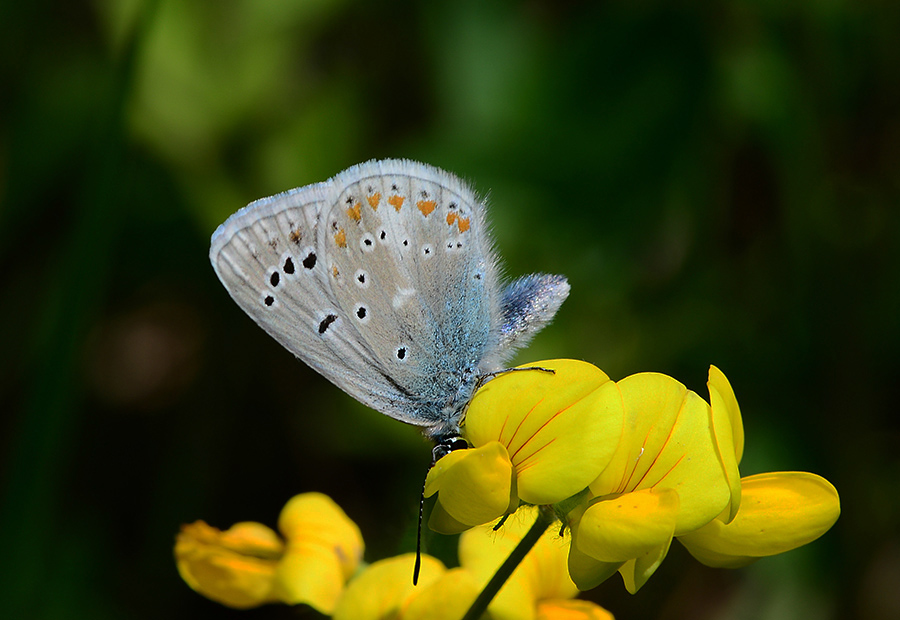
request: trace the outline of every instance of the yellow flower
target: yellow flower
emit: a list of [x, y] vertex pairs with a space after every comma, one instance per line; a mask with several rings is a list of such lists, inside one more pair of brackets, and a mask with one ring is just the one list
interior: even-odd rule
[[[696, 559], [712, 567], [734, 568], [747, 565], [760, 558], [785, 552], [809, 543], [821, 536], [835, 523], [841, 511], [838, 492], [828, 481], [814, 474], [802, 472], [776, 472], [745, 477], [738, 480], [740, 497], [739, 508], [733, 502], [731, 508], [704, 526], [678, 538]], [[733, 450], [735, 463], [739, 463], [742, 457], [744, 440], [740, 413], [731, 387], [721, 372], [713, 366], [710, 372], [709, 388], [713, 407], [718, 403], [730, 412], [733, 434], [731, 442], [717, 433], [722, 453]]]
[[[803, 472], [780, 472], [740, 478], [738, 467], [744, 445], [741, 413], [729, 382], [716, 367], [709, 368], [709, 404], [669, 376], [653, 373], [636, 374], [615, 383], [592, 365], [566, 359], [538, 363], [556, 373], [534, 371], [503, 374], [480, 390], [471, 404], [463, 430], [473, 448], [451, 452], [433, 467], [426, 482], [426, 496], [438, 494], [430, 525], [440, 532], [460, 532], [459, 568], [447, 569], [438, 560], [424, 555], [418, 588], [412, 585], [413, 553], [377, 562], [356, 575], [364, 546], [358, 529], [328, 497], [314, 493], [295, 496], [283, 509], [277, 524], [282, 536], [259, 523], [239, 523], [223, 533], [201, 521], [183, 527], [174, 547], [178, 568], [185, 581], [199, 593], [233, 608], [248, 608], [267, 603], [307, 604], [339, 620], [458, 620], [482, 592], [496, 593], [485, 614], [493, 620], [612, 620], [610, 612], [573, 596], [619, 572], [631, 593], [642, 587], [664, 559], [674, 538], [678, 538], [698, 560], [713, 567], [736, 567], [807, 544], [827, 532], [841, 513], [836, 489], [821, 477]], [[517, 559], [529, 545], [518, 546], [525, 536], [534, 545], [503, 585], [490, 581], [515, 548]], [[564, 515], [571, 540], [551, 528], [537, 537], [545, 523]], [[504, 515], [509, 516], [496, 531], [486, 525]]]
[[[414, 587], [410, 580], [414, 559], [413, 553], [373, 563], [349, 583], [335, 610], [333, 620], [458, 620], [464, 616], [478, 595], [535, 521], [537, 509], [518, 510], [497, 532], [489, 526], [476, 527], [464, 532], [459, 541], [460, 567], [448, 570], [437, 560], [424, 555], [419, 585]], [[566, 565], [567, 543], [552, 529], [544, 533], [488, 607], [487, 615], [494, 620], [612, 620], [612, 615], [591, 602], [570, 600], [579, 592], [568, 575]]]
[[613, 395], [616, 387], [603, 372], [587, 363], [570, 360], [551, 360], [528, 365], [555, 370], [553, 374], [537, 370], [505, 373], [491, 381], [478, 391], [467, 412], [463, 431], [473, 449], [455, 451], [439, 460], [431, 470], [426, 481], [426, 498], [436, 494], [438, 498], [430, 523], [431, 528], [444, 533], [455, 533], [514, 512], [520, 504], [555, 504], [583, 491], [606, 465], [614, 452], [622, 432], [622, 407]]
[[830, 529], [840, 515], [839, 497], [835, 487], [822, 477], [807, 472], [774, 472], [742, 478], [743, 501], [735, 519], [728, 524], [717, 518], [695, 531], [679, 537], [680, 541], [697, 560], [712, 567], [735, 568], [747, 565], [761, 558], [789, 551], [814, 541]]
[[[397, 620], [405, 617], [404, 611], [416, 597], [449, 573], [441, 562], [427, 555], [423, 555], [418, 585], [414, 586], [412, 580], [415, 555], [410, 553], [375, 562], [368, 566], [351, 581], [338, 601], [333, 614], [334, 620]], [[456, 617], [461, 618], [467, 607]], [[449, 593], [455, 593], [456, 589], [450, 589]]]
[[347, 579], [356, 572], [363, 553], [363, 542], [358, 528], [330, 498], [316, 492], [296, 496], [287, 503], [279, 518], [279, 527], [284, 539], [262, 524], [249, 522], [237, 524], [223, 532], [200, 521], [183, 527], [176, 540], [175, 555], [179, 573], [192, 589], [213, 600], [234, 608], [249, 608], [267, 603], [308, 604], [323, 613], [331, 613]]
[[239, 523], [224, 532], [212, 527], [201, 521], [183, 526], [176, 540], [175, 553], [179, 573], [191, 588], [213, 600], [227, 606], [240, 609], [249, 608], [277, 600], [272, 591], [278, 560], [283, 553], [284, 545], [275, 532], [259, 523]]
[[[533, 620], [538, 618], [575, 620], [612, 619], [612, 615], [592, 602], [571, 600], [578, 594], [578, 589], [568, 574], [567, 561], [569, 541], [560, 536], [557, 527], [547, 529], [488, 607], [489, 616], [494, 620]], [[496, 531], [488, 525], [473, 528], [460, 535], [459, 556], [461, 566], [474, 577], [477, 584], [484, 586], [510, 554], [536, 520], [538, 508], [531, 507], [521, 509], [511, 517]]]
[[626, 414], [626, 433], [608, 468], [590, 486], [591, 496], [569, 514], [574, 539], [569, 557], [569, 572], [582, 590], [594, 587], [617, 571], [622, 574], [627, 589], [634, 594], [663, 561], [673, 537], [677, 537], [699, 561], [714, 567], [739, 567], [765, 556], [785, 552], [813, 541], [827, 531], [840, 515], [839, 498], [833, 486], [818, 475], [795, 472], [772, 473], [740, 478], [738, 467], [745, 445], [740, 410], [730, 384], [720, 369], [712, 366], [709, 375], [710, 406], [668, 376], [649, 374], [634, 375], [618, 382]]
[[[697, 559], [706, 564], [717, 567], [740, 567], [763, 557], [788, 551], [813, 541], [826, 532], [836, 521], [840, 513], [840, 503], [837, 491], [828, 481], [814, 474], [802, 472], [774, 472], [741, 478], [739, 482], [742, 496], [739, 511], [733, 506], [729, 514], [723, 514], [707, 525], [679, 539]], [[737, 464], [742, 459], [744, 440], [740, 413], [730, 385], [718, 369], [712, 367], [710, 374], [710, 390], [713, 407], [719, 397], [732, 414], [731, 427], [734, 431], [732, 446]], [[721, 441], [723, 451], [727, 450], [730, 444]]]
[[715, 368], [717, 392], [712, 407], [671, 377], [654, 373], [640, 373], [617, 382], [617, 395], [625, 407], [625, 430], [621, 442], [608, 467], [590, 485], [590, 498], [569, 514], [573, 535], [569, 561], [570, 573], [581, 590], [594, 587], [619, 570], [630, 593], [636, 592], [654, 572], [667, 554], [672, 538], [697, 529], [715, 518], [725, 510], [730, 514], [740, 503], [740, 486], [734, 447], [739, 442], [732, 424], [741, 417], [729, 388], [723, 387], [724, 376]]

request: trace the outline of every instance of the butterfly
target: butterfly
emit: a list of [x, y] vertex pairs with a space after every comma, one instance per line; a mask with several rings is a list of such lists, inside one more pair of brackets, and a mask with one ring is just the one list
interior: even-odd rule
[[503, 286], [486, 219], [485, 205], [465, 182], [439, 168], [401, 158], [360, 163], [324, 181], [258, 200], [234, 213], [211, 236], [210, 259], [214, 270], [233, 299], [261, 327], [288, 350], [356, 400], [388, 416], [419, 427], [440, 446], [459, 441], [460, 426], [467, 405], [482, 382], [504, 368], [504, 361], [552, 319], [571, 289], [564, 276], [532, 273]]

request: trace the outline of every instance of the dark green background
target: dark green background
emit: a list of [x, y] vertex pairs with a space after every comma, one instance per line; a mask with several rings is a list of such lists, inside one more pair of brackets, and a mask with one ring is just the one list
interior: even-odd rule
[[322, 179], [369, 158], [410, 157], [456, 172], [490, 197], [494, 235], [510, 275], [541, 271], [567, 274], [573, 291], [556, 320], [516, 361], [564, 357], [590, 360], [616, 379], [647, 369], [671, 374], [705, 397], [706, 368], [713, 362], [729, 376], [742, 406], [748, 440], [742, 473], [800, 469], [825, 475], [841, 492], [843, 515], [831, 532], [807, 548], [735, 572], [704, 569], [677, 545], [651, 582], [632, 598], [616, 577], [587, 595], [626, 618], [894, 618], [900, 616], [900, 435], [897, 415], [900, 237], [900, 5], [890, 2], [483, 2], [473, 1], [99, 1], [4, 3], [0, 9], [0, 377], [2, 491], [0, 615], [19, 618], [295, 618], [296, 611], [277, 606], [238, 614], [191, 593], [176, 574], [170, 550], [180, 523], [202, 518], [222, 528], [242, 519], [273, 523], [283, 502], [298, 491], [327, 491], [362, 526], [370, 561], [412, 548], [417, 499], [431, 451], [415, 430], [367, 411], [282, 350], [238, 310], [216, 279], [207, 259], [209, 234], [233, 211], [254, 199]]

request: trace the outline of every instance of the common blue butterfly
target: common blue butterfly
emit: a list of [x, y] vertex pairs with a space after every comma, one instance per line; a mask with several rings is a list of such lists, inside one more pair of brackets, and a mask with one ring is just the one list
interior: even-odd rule
[[283, 346], [354, 398], [385, 415], [419, 427], [440, 445], [457, 439], [462, 415], [480, 381], [503, 368], [504, 360], [550, 321], [570, 291], [564, 276], [532, 274], [501, 287], [498, 263], [487, 228], [484, 204], [462, 180], [438, 168], [407, 160], [389, 159], [358, 164], [324, 182], [301, 187], [251, 203], [228, 218], [211, 237], [210, 259], [217, 275], [238, 305]]

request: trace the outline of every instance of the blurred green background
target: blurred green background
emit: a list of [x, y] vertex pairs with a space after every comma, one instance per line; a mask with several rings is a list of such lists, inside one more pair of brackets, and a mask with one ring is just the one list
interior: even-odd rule
[[[178, 579], [170, 551], [180, 523], [203, 519], [221, 528], [245, 519], [273, 524], [284, 501], [298, 492], [318, 490], [332, 495], [364, 530], [368, 561], [412, 549], [418, 496], [431, 449], [416, 431], [363, 408], [283, 350], [238, 310], [216, 279], [207, 259], [209, 235], [230, 213], [254, 199], [323, 179], [369, 158], [410, 157], [453, 171], [489, 195], [496, 241], [510, 276], [539, 271], [567, 274], [573, 291], [556, 320], [516, 361], [563, 357], [590, 360], [616, 379], [647, 369], [671, 374], [702, 395], [710, 362], [728, 374], [742, 407], [748, 441], [741, 473], [800, 469], [825, 475], [841, 491], [843, 515], [831, 532], [807, 548], [736, 571], [707, 570], [677, 546], [639, 595], [629, 596], [617, 577], [587, 595], [621, 618], [900, 618], [900, 431], [897, 413], [900, 292], [900, 4], [889, 2], [557, 2], [401, 1], [99, 0], [3, 3], [0, 7], [0, 402], [2, 413], [1, 607], [9, 618], [296, 618], [298, 612], [280, 606], [235, 613], [197, 596]], [[429, 548], [453, 547], [433, 536]]]

